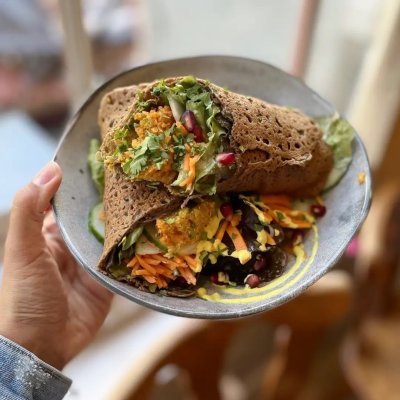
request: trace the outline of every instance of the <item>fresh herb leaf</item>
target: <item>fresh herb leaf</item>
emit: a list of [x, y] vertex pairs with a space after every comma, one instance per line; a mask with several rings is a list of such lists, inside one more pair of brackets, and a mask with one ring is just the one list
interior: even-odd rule
[[136, 177], [144, 168], [147, 164], [147, 157], [145, 156], [140, 156], [142, 157], [137, 157], [134, 159], [130, 159], [123, 164], [122, 167], [124, 173], [132, 177]]
[[166, 159], [166, 158], [161, 155], [164, 154], [164, 151], [162, 143], [165, 138], [164, 134], [157, 135], [149, 134], [141, 143], [137, 148], [131, 151], [132, 158], [125, 162], [122, 166], [123, 171], [129, 176], [133, 178], [139, 175], [148, 165], [152, 160], [157, 169], [161, 169]]
[[126, 139], [129, 134], [129, 130], [125, 127], [124, 127], [117, 129], [114, 133], [114, 138], [115, 140], [119, 140]]
[[140, 91], [136, 93], [136, 112], [138, 112], [147, 111], [150, 107], [152, 103], [150, 100], [146, 100], [144, 97], [144, 93]]
[[168, 217], [163, 220], [168, 224], [172, 224], [176, 222], [177, 218], [178, 217], [174, 216], [172, 217]]
[[278, 211], [276, 211], [276, 215], [280, 222], [281, 221], [285, 219], [285, 218], [284, 214]]

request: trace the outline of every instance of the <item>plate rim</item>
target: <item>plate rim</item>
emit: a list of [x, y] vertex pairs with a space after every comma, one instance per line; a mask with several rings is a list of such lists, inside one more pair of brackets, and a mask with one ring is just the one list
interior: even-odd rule
[[[227, 312], [218, 312], [210, 313], [199, 311], [194, 308], [190, 311], [173, 309], [159, 301], [151, 302], [128, 293], [116, 286], [112, 285], [112, 282], [118, 282], [97, 269], [88, 265], [77, 250], [69, 236], [60, 217], [55, 200], [57, 193], [52, 201], [52, 206], [56, 221], [63, 239], [69, 250], [82, 267], [97, 281], [111, 291], [139, 304], [160, 312], [181, 317], [205, 319], [231, 319], [243, 317], [267, 311], [291, 300], [317, 281], [333, 267], [344, 253], [348, 243], [344, 243], [336, 250], [336, 256], [331, 259], [328, 268], [319, 269], [300, 285], [288, 290], [285, 295], [264, 303], [255, 302], [244, 308], [233, 309]], [[257, 59], [231, 55], [200, 55], [159, 60], [139, 65], [119, 73], [96, 88], [86, 99], [69, 120], [65, 127], [54, 154], [53, 160], [57, 162], [57, 156], [73, 126], [95, 97], [102, 91], [122, 77], [139, 70], [165, 63], [192, 60], [223, 59], [238, 60], [242, 62], [251, 62], [269, 67], [304, 87], [322, 103], [329, 108], [337, 112], [333, 105], [317, 93], [305, 83], [303, 79], [296, 77], [273, 65]], [[371, 168], [365, 146], [355, 128], [350, 123], [355, 134], [354, 138], [361, 151], [366, 159], [366, 176], [363, 204], [358, 222], [351, 227], [351, 238], [353, 238], [367, 217], [372, 198], [372, 185]], [[159, 298], [163, 299], [163, 296], [155, 294]]]

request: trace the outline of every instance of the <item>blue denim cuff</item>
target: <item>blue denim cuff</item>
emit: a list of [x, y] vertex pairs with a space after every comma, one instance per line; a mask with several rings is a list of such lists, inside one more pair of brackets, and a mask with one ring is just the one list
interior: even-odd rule
[[30, 352], [7, 338], [0, 336], [0, 399], [5, 400], [58, 400], [64, 398], [71, 385], [72, 381], [59, 372], [58, 370], [47, 364]]

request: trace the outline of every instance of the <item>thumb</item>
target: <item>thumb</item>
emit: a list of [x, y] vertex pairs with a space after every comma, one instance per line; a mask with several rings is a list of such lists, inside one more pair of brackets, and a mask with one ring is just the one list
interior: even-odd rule
[[16, 194], [11, 211], [9, 229], [6, 242], [5, 253], [5, 266], [11, 261], [16, 262], [22, 262], [26, 264], [36, 259], [44, 249], [45, 243], [42, 233], [43, 222], [46, 210], [49, 208], [51, 199], [59, 188], [62, 177], [60, 166], [52, 161], [46, 165], [28, 185], [23, 188]]

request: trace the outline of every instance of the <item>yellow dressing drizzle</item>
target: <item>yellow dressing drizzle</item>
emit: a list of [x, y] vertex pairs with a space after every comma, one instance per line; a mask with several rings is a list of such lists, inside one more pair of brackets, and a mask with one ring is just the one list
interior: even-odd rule
[[[316, 254], [318, 249], [318, 238], [319, 238], [317, 226], [313, 224], [312, 229], [314, 234], [312, 251], [307, 263], [301, 268], [301, 266], [306, 259], [306, 255], [302, 245], [295, 246], [294, 251], [296, 256], [296, 260], [293, 266], [284, 274], [280, 277], [262, 287], [252, 289], [244, 287], [240, 289], [232, 288], [220, 288], [220, 294], [237, 295], [241, 296], [246, 295], [254, 295], [256, 296], [243, 297], [223, 298], [217, 293], [209, 295], [205, 288], [200, 288], [197, 293], [200, 298], [211, 301], [215, 301], [223, 303], [246, 303], [264, 300], [278, 294], [283, 291], [288, 289], [301, 279], [307, 271], [314, 260]], [[300, 268], [300, 272], [296, 275], [296, 273]], [[282, 284], [284, 284], [278, 288], [277, 287]]]

